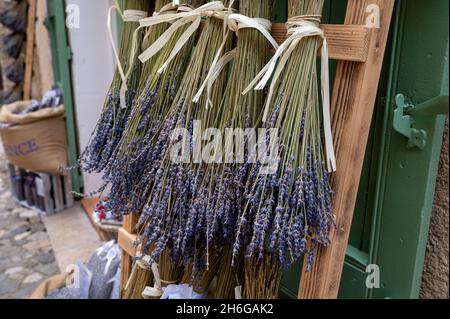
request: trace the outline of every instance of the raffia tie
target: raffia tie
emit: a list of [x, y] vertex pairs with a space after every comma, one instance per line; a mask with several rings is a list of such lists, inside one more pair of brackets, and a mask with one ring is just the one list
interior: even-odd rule
[[[230, 14], [226, 16], [226, 22], [229, 30], [236, 33], [242, 29], [254, 29], [261, 33], [277, 51], [278, 45], [275, 39], [271, 35], [270, 33], [272, 25], [270, 20], [262, 18], [252, 18], [239, 14]], [[207, 109], [212, 103], [210, 97], [213, 84], [225, 66], [235, 59], [236, 53], [235, 49], [225, 54], [221, 57], [224, 46], [225, 46], [228, 35], [227, 33], [213, 61], [208, 74], [199, 90], [192, 101], [197, 104], [206, 87], [208, 93], [207, 104]]]
[[213, 1], [194, 9], [185, 10], [172, 14], [159, 15], [143, 19], [140, 22], [141, 27], [147, 27], [163, 23], [173, 23], [154, 43], [139, 56], [140, 61], [144, 63], [158, 53], [168, 42], [176, 31], [180, 28], [188, 24], [189, 26], [178, 40], [168, 58], [158, 71], [159, 74], [163, 73], [169, 64], [194, 34], [200, 26], [202, 17], [215, 17], [219, 18], [223, 15], [223, 11], [225, 8], [221, 1]]
[[159, 298], [163, 295], [163, 291], [162, 287], [163, 283], [166, 286], [173, 284], [177, 284], [178, 280], [174, 281], [170, 281], [162, 280], [160, 276], [159, 270], [159, 266], [157, 263], [153, 263], [151, 269], [153, 273], [155, 281], [154, 286], [152, 287], [146, 287], [143, 292], [142, 294], [143, 298], [147, 299], [150, 298]]
[[[111, 45], [112, 46], [114, 55], [117, 65], [122, 81], [120, 92], [120, 99], [121, 107], [124, 108], [126, 107], [126, 91], [128, 90], [126, 81], [128, 77], [125, 73], [119, 55], [118, 50], [116, 46], [112, 29], [111, 17], [113, 12], [116, 11], [124, 22], [133, 22], [135, 23], [148, 16], [146, 11], [130, 9], [122, 12], [117, 0], [114, 0], [114, 4], [108, 9], [107, 26], [108, 32]], [[126, 72], [129, 73], [132, 66], [130, 64], [130, 69]]]
[[282, 45], [278, 49], [275, 54], [269, 62], [254, 79], [243, 93], [245, 94], [252, 89], [261, 90], [265, 88], [272, 77], [272, 81], [267, 98], [263, 117], [263, 121], [267, 123], [268, 114], [273, 97], [276, 85], [292, 53], [303, 39], [307, 37], [319, 37], [322, 39], [321, 54], [321, 90], [323, 106], [323, 114], [324, 130], [326, 154], [327, 168], [330, 173], [336, 171], [336, 161], [331, 128], [330, 103], [329, 72], [328, 44], [323, 32], [319, 26], [321, 17], [314, 15], [304, 15], [290, 18], [287, 23], [288, 32], [287, 30], [288, 37]]
[[147, 299], [150, 298], [159, 298], [162, 296], [163, 292], [162, 288], [162, 284], [157, 263], [153, 263], [151, 267], [154, 276], [155, 282], [153, 287], [146, 287], [142, 293], [143, 298]]
[[129, 285], [134, 281], [137, 274], [136, 275], [138, 267], [139, 268], [143, 270], [147, 270], [148, 268], [148, 264], [147, 260], [149, 260], [149, 257], [144, 255], [141, 255], [141, 256], [137, 258], [142, 258], [136, 260], [132, 268], [132, 270], [128, 280], [124, 288], [126, 290], [130, 289], [129, 288]]
[[[159, 12], [154, 12], [152, 16], [162, 15], [167, 14], [174, 14], [182, 10], [190, 10], [190, 6], [180, 6], [176, 7], [175, 5], [169, 3], [162, 7]], [[144, 38], [142, 42], [142, 46], [141, 46], [143, 51], [148, 48], [151, 44], [149, 41], [152, 29], [151, 27], [148, 27], [145, 33]], [[167, 22], [170, 23], [172, 22]]]

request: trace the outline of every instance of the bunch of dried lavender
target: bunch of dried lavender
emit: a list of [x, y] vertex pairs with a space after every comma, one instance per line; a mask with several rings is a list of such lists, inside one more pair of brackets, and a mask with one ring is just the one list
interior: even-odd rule
[[[224, 246], [215, 294], [215, 298], [233, 298], [235, 286], [244, 281], [243, 274], [243, 259], [239, 257], [232, 266], [232, 247], [235, 238], [238, 218], [244, 207], [244, 188], [249, 167], [248, 162], [240, 164], [211, 165], [207, 167], [213, 171], [213, 177], [209, 182], [213, 191], [209, 195], [209, 202], [213, 203], [211, 213], [212, 217], [208, 237], [217, 239]], [[263, 104], [263, 95], [261, 91], [252, 91], [245, 95], [241, 94], [247, 85], [258, 73], [264, 65], [269, 51], [269, 43], [257, 30], [244, 28], [237, 31], [236, 55], [226, 93], [221, 106], [222, 112], [218, 124], [221, 129], [230, 128], [239, 128], [244, 129], [256, 127], [262, 116]], [[263, 0], [239, 0], [239, 12], [247, 17], [270, 19], [271, 1]], [[232, 150], [235, 157], [238, 153], [237, 146], [230, 140], [225, 140], [225, 150]], [[247, 57], [251, 57], [250, 62]]]
[[153, 274], [148, 263], [141, 259], [135, 261], [133, 265], [131, 273], [128, 281], [123, 290], [121, 298], [124, 299], [144, 299], [142, 295], [143, 291], [147, 286], [151, 285], [154, 278]]
[[[314, 243], [329, 245], [329, 233], [334, 221], [331, 208], [331, 190], [329, 184], [329, 175], [325, 163], [322, 136], [321, 110], [318, 95], [318, 77], [316, 67], [316, 56], [322, 40], [318, 37], [308, 37], [301, 40], [293, 52], [276, 84], [277, 96], [270, 101], [270, 119], [264, 127], [278, 129], [280, 148], [280, 161], [275, 174], [265, 174], [260, 171], [261, 161], [253, 167], [246, 183], [246, 203], [240, 217], [234, 248], [234, 256], [237, 257], [240, 249], [244, 247], [247, 260], [255, 258], [260, 261], [260, 267], [273, 267], [265, 261], [269, 255], [279, 263], [284, 270], [300, 258], [302, 254], [308, 253], [307, 263], [310, 267], [314, 258]], [[297, 16], [312, 17], [320, 16], [323, 8], [323, 0], [289, 0], [289, 13], [291, 17]], [[254, 267], [254, 263], [246, 263], [246, 272], [251, 271], [248, 266]], [[311, 250], [307, 252], [308, 242], [312, 243]], [[265, 287], [259, 287], [258, 291], [265, 291]], [[265, 273], [264, 268], [256, 272]], [[254, 285], [251, 281], [245, 285]]]
[[[134, 101], [129, 119], [121, 140], [116, 149], [115, 156], [111, 158], [104, 174], [104, 180], [111, 184], [114, 193], [109, 202], [111, 209], [119, 214], [134, 213], [139, 213], [148, 199], [145, 186], [152, 182], [154, 176], [150, 167], [163, 154], [154, 141], [175, 97], [175, 93], [178, 89], [193, 47], [195, 43], [195, 37], [191, 39], [168, 65], [164, 73], [159, 75], [158, 71], [168, 58], [187, 27], [183, 27], [176, 31], [162, 50], [150, 60], [145, 62], [143, 75], [141, 79], [139, 94]], [[189, 1], [195, 6], [203, 4], [204, 0]]]
[[[145, 227], [140, 237], [144, 245], [145, 252], [154, 244], [155, 248], [151, 253], [152, 259], [156, 261], [165, 249], [170, 248], [173, 261], [178, 262], [181, 257], [185, 265], [192, 264], [193, 277], [203, 272], [206, 264], [205, 258], [206, 244], [206, 219], [203, 198], [199, 195], [208, 189], [201, 188], [204, 173], [201, 165], [172, 163], [170, 156], [170, 147], [176, 142], [171, 139], [174, 128], [184, 128], [192, 133], [194, 120], [201, 120], [202, 126], [208, 127], [218, 110], [223, 95], [225, 74], [221, 75], [215, 83], [210, 97], [214, 107], [205, 108], [206, 96], [202, 96], [201, 100], [197, 105], [191, 101], [208, 73], [211, 64], [225, 39], [225, 52], [231, 48], [231, 38], [224, 30], [224, 21], [214, 16], [208, 18], [200, 35], [196, 48], [188, 66], [174, 101], [161, 126], [155, 138], [155, 153], [159, 159], [153, 162], [148, 171], [154, 182], [148, 185], [148, 202], [144, 209], [140, 218], [139, 224]], [[192, 144], [188, 146], [193, 150], [196, 146]]]
[[[102, 172], [106, 167], [116, 147], [122, 136], [123, 130], [128, 120], [132, 103], [135, 97], [138, 86], [142, 68], [139, 63], [134, 63], [129, 66], [131, 46], [132, 44], [130, 40], [140, 23], [136, 22], [124, 22], [124, 26], [122, 36], [119, 53], [119, 57], [124, 73], [128, 73], [130, 67], [130, 75], [127, 80], [126, 102], [127, 108], [123, 109], [120, 102], [120, 91], [122, 84], [122, 77], [118, 67], [116, 71], [105, 101], [102, 113], [87, 147], [80, 157], [79, 163], [82, 169], [87, 172]], [[149, 8], [149, 2], [145, 0], [129, 0], [125, 2], [125, 10], [136, 10], [148, 12]], [[142, 41], [144, 34], [143, 30], [139, 32], [138, 40]], [[139, 52], [139, 50], [132, 59], [136, 60]]]

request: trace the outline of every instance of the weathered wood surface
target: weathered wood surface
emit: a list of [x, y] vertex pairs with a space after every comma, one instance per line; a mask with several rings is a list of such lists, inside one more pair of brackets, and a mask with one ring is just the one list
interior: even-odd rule
[[[325, 24], [320, 26], [323, 30], [328, 43], [330, 59], [337, 60], [361, 62], [365, 62], [368, 54], [371, 31], [370, 29], [362, 25], [345, 25]], [[272, 26], [272, 34], [276, 41], [280, 44], [284, 42], [287, 36], [287, 31], [285, 23], [274, 23]]]
[[365, 63], [351, 62], [338, 62], [332, 101], [332, 128], [337, 159], [337, 170], [332, 179], [332, 186], [335, 193], [333, 200], [333, 207], [336, 217], [337, 229], [331, 233], [332, 244], [327, 248], [317, 247], [316, 260], [312, 268], [311, 272], [307, 273], [303, 270], [298, 297], [302, 299], [322, 298], [327, 299], [337, 299], [347, 247], [365, 154], [385, 51], [394, 5], [394, 0], [349, 0], [346, 15], [345, 24], [354, 25], [365, 25], [368, 14], [366, 10], [369, 5], [377, 5], [380, 10], [380, 29], [373, 28], [369, 43], [367, 59]]

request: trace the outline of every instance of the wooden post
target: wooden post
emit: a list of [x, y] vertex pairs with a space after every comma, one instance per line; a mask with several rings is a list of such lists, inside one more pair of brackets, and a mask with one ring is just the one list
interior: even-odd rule
[[[380, 28], [373, 28], [369, 43], [367, 59], [364, 63], [343, 61], [338, 63], [332, 102], [332, 127], [337, 158], [337, 170], [332, 179], [332, 186], [335, 193], [333, 200], [334, 213], [336, 217], [337, 229], [331, 233], [332, 244], [328, 247], [317, 247], [316, 259], [311, 271], [307, 274], [304, 267], [301, 279], [298, 297], [302, 299], [335, 299], [338, 295], [341, 278], [358, 190], [377, 92], [394, 5], [394, 0], [349, 0], [346, 15], [345, 24], [360, 25], [366, 25], [370, 14], [376, 14], [379, 8]], [[373, 16], [376, 22], [377, 16]]]
[[137, 223], [137, 218], [138, 218], [136, 214], [130, 214], [124, 217], [123, 226], [119, 232], [119, 236], [118, 241], [119, 245], [122, 249], [121, 272], [121, 282], [120, 280], [121, 294], [127, 282], [132, 269], [132, 265], [134, 254], [130, 251], [133, 246], [133, 236], [129, 236], [136, 233], [135, 227]]
[[28, 10], [27, 33], [26, 46], [25, 67], [24, 84], [23, 95], [23, 99], [28, 101], [31, 97], [31, 91], [33, 71], [34, 48], [35, 40], [36, 14], [36, 0], [29, 0], [28, 3], [29, 5]]

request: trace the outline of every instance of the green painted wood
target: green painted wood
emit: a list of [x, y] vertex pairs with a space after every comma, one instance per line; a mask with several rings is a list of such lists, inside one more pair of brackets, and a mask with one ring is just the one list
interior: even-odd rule
[[374, 298], [417, 298], [419, 294], [432, 205], [435, 191], [435, 184], [444, 126], [444, 116], [416, 116], [414, 126], [426, 130], [428, 134], [428, 143], [424, 150], [407, 148], [405, 138], [393, 130], [392, 121], [395, 94], [402, 93], [409, 97], [411, 101], [418, 104], [443, 93], [444, 88], [448, 91], [448, 59], [448, 10], [449, 2], [445, 0], [426, 2], [418, 0], [403, 1], [398, 4], [398, 26], [395, 39], [396, 45], [392, 60], [392, 68], [388, 95], [385, 138], [382, 151], [384, 164], [377, 193], [378, 197], [374, 207], [382, 215], [373, 225], [373, 235], [371, 251], [371, 262], [378, 264], [381, 270], [382, 288], [370, 291], [368, 296]]
[[366, 278], [366, 274], [364, 270], [362, 270], [358, 267], [347, 263], [345, 267], [344, 267], [341, 280], [342, 282], [338, 298], [343, 299], [359, 299], [366, 294], [366, 290], [365, 286], [361, 284], [365, 282]]
[[[77, 163], [78, 155], [77, 133], [73, 100], [70, 63], [71, 57], [71, 51], [68, 42], [65, 24], [65, 5], [64, 1], [58, 0], [48, 0], [47, 5], [50, 15], [48, 22], [51, 41], [54, 70], [54, 80], [63, 89], [66, 118], [66, 124], [68, 139], [68, 151], [69, 165], [73, 166]], [[73, 191], [80, 192], [82, 185], [82, 179], [78, 170], [72, 170], [71, 173]]]

